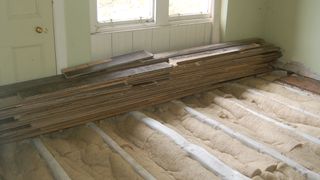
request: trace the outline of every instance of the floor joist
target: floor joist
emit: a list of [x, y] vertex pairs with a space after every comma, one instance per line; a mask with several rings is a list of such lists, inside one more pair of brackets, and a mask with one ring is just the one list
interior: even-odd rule
[[[227, 101], [240, 108], [260, 118], [260, 119], [273, 124], [279, 127], [289, 131], [292, 133], [301, 137], [304, 139], [316, 144], [320, 145], [320, 141], [319, 139], [308, 134], [302, 132], [297, 129], [283, 123], [279, 120], [277, 120], [268, 116], [261, 112], [258, 112], [254, 110], [248, 106], [240, 102], [239, 100], [235, 99], [229, 99], [225, 98], [224, 101]], [[211, 93], [210, 91], [209, 93]]]
[[153, 176], [146, 170], [134, 159], [124, 150], [108, 135], [100, 128], [96, 125], [93, 123], [89, 123], [86, 125], [92, 129], [98, 134], [99, 134], [106, 144], [109, 146], [116, 152], [126, 161], [127, 161], [134, 170], [136, 172], [142, 177], [146, 180], [155, 180], [157, 179]]
[[228, 85], [238, 88], [244, 89], [248, 92], [249, 92], [258, 96], [265, 97], [263, 98], [269, 99], [275, 102], [285, 106], [291, 109], [301, 113], [315, 118], [320, 119], [320, 115], [314, 113], [298, 107], [292, 105], [285, 102], [279, 100], [271, 96], [267, 96], [259, 91], [254, 89], [250, 89], [246, 86], [236, 83], [229, 83]]
[[[71, 179], [58, 162], [53, 156], [42, 142], [40, 138], [34, 138], [32, 141], [34, 145], [40, 154], [41, 156], [45, 161], [55, 179], [60, 180], [71, 180]], [[42, 178], [40, 177], [39, 177], [40, 179]]]
[[250, 147], [257, 150], [258, 151], [271, 156], [274, 158], [287, 164], [309, 179], [320, 179], [320, 175], [308, 169], [291, 159], [283, 155], [279, 152], [260, 143], [240, 133], [239, 133], [228, 127], [216, 120], [208, 117], [194, 109], [187, 106], [183, 103], [179, 101], [174, 101], [174, 102], [182, 107], [192, 116], [200, 121], [213, 127], [213, 128], [221, 130], [230, 136], [240, 141], [249, 147]]
[[145, 124], [151, 128], [163, 134], [171, 139], [185, 151], [194, 159], [200, 162], [206, 168], [220, 176], [224, 179], [250, 179], [248, 178], [237, 171], [232, 169], [207, 151], [201, 147], [197, 145], [191, 143], [186, 139], [178, 133], [157, 121], [151, 118], [140, 112], [132, 112], [129, 114], [135, 118], [133, 119], [135, 119]]

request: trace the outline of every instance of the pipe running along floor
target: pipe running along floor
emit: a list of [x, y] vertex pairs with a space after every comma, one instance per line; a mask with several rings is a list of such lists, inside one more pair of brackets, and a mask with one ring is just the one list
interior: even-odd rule
[[[263, 76], [248, 78], [226, 84], [222, 87], [215, 90], [190, 96], [182, 99], [147, 108], [138, 112], [134, 112], [111, 118], [86, 126], [82, 126], [46, 135], [39, 138], [70, 179], [84, 180], [103, 179], [208, 179], [317, 179], [320, 175], [320, 96], [285, 85], [274, 81], [282, 75], [274, 73]], [[0, 179], [54, 179], [52, 168], [35, 147], [30, 140], [0, 146]], [[115, 142], [114, 146], [104, 140], [93, 126], [99, 129]]]

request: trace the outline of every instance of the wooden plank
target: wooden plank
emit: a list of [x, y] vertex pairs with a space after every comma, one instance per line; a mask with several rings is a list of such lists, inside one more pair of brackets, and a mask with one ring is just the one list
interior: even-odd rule
[[185, 49], [176, 51], [172, 51], [163, 53], [154, 54], [154, 58], [160, 58], [158, 59], [165, 58], [172, 58], [174, 57], [187, 55], [197, 53], [208, 51], [210, 51], [220, 49], [234, 46], [238, 45], [242, 45], [250, 43], [262, 44], [265, 42], [261, 39], [255, 38], [254, 39], [250, 39], [238, 41], [229, 42], [217, 44], [215, 44], [203, 46], [192, 48]]
[[153, 54], [143, 50], [144, 51], [139, 51], [119, 56], [113, 57], [111, 59], [96, 61], [81, 65], [69, 68], [63, 69], [62, 72], [65, 76], [67, 78], [73, 78], [81, 76], [100, 71], [105, 70], [105, 71], [109, 70], [109, 72], [114, 70], [114, 69], [118, 70], [125, 69], [124, 65], [126, 65], [134, 63], [139, 63], [139, 61], [152, 58]]
[[320, 95], [320, 81], [315, 80], [307, 77], [299, 76], [294, 74], [287, 77], [284, 77], [278, 80], [279, 81], [283, 83], [285, 83], [299, 88], [305, 90], [315, 93]]
[[[24, 98], [16, 104], [7, 108], [0, 109], [0, 143], [10, 142], [58, 130], [101, 119], [122, 113], [142, 108], [207, 90], [227, 81], [268, 72], [272, 70], [270, 63], [274, 61], [281, 56], [279, 49], [273, 46], [256, 43], [239, 41], [241, 42], [230, 42], [227, 47], [223, 47], [227, 44], [221, 44], [209, 47], [214, 49], [203, 51], [190, 54], [169, 59], [177, 66], [173, 67], [168, 63], [166, 58], [162, 59], [149, 59], [139, 60], [137, 64], [142, 63], [137, 67], [130, 67], [127, 62], [119, 66], [120, 70], [109, 72], [104, 71], [91, 73], [77, 78], [67, 79], [54, 78], [48, 82], [38, 82], [25, 88], [21, 86], [13, 91], [24, 96]], [[122, 56], [126, 60], [129, 58]]]
[[[57, 76], [53, 76], [39, 79], [26, 81], [8, 85], [2, 86], [0, 86], [0, 98], [5, 98], [11, 96], [15, 96], [20, 95], [19, 91], [20, 92], [24, 91], [28, 89], [32, 89], [35, 91], [38, 89], [34, 87], [36, 87], [42, 85], [52, 84], [59, 83], [64, 81], [63, 75], [59, 75]], [[22, 98], [25, 96], [21, 96]]]
[[[84, 105], [83, 104], [78, 102], [77, 105], [78, 106], [80, 107]], [[49, 113], [50, 112], [44, 112], [45, 115]], [[74, 105], [72, 108], [71, 106], [71, 109], [75, 107]], [[65, 110], [68, 112], [66, 108]], [[86, 103], [88, 102], [83, 102]], [[108, 102], [110, 102], [109, 100]], [[96, 101], [95, 103], [97, 103]], [[218, 75], [218, 77], [219, 77], [219, 76]], [[127, 94], [127, 96], [128, 96], [128, 95]], [[60, 113], [60, 112], [59, 111], [59, 113]]]
[[12, 96], [8, 97], [0, 99], [0, 110], [3, 109], [14, 106], [20, 103], [21, 103], [22, 100], [20, 96]]
[[169, 63], [175, 65], [179, 64], [180, 65], [197, 62], [198, 61], [204, 62], [208, 59], [210, 60], [215, 57], [220, 58], [227, 58], [223, 60], [226, 60], [233, 59], [241, 57], [247, 57], [262, 54], [273, 52], [279, 52], [279, 48], [278, 48], [271, 46], [261, 46], [257, 44], [250, 44], [246, 45], [243, 45], [232, 47], [216, 50], [199, 53], [188, 55], [181, 56], [169, 59]]
[[[63, 96], [66, 96], [62, 94], [64, 94], [68, 91], [79, 91], [85, 87], [97, 86], [103, 84], [107, 85], [112, 83], [117, 82], [127, 81], [128, 78], [132, 78], [131, 82], [137, 81], [137, 78], [139, 78], [139, 76], [143, 76], [145, 78], [140, 78], [140, 83], [143, 82], [150, 82], [154, 81], [154, 77], [148, 78], [144, 74], [149, 74], [150, 76], [150, 73], [157, 75], [162, 74], [168, 74], [171, 67], [172, 66], [165, 62], [162, 63], [154, 64], [146, 66], [134, 68], [116, 72], [110, 73], [103, 76], [98, 80], [102, 81], [95, 84], [85, 85], [84, 86], [79, 88], [77, 87], [69, 89], [62, 90], [62, 92], [57, 91]], [[22, 109], [25, 107], [21, 107], [17, 109], [14, 109], [8, 112], [4, 111], [0, 111], [0, 118], [6, 118], [11, 116], [18, 111], [18, 112], [22, 112], [18, 109]], [[44, 95], [45, 97], [43, 99], [45, 102], [48, 101], [48, 96]], [[54, 95], [58, 92], [53, 92]], [[42, 96], [43, 98], [43, 95], [39, 95]]]

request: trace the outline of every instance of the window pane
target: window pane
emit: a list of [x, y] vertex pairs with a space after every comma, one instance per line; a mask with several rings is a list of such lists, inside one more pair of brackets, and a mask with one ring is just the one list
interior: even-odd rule
[[98, 22], [102, 23], [105, 22], [113, 22], [126, 21], [144, 19], [152, 19], [153, 15], [153, 0], [97, 0], [97, 10]]
[[169, 0], [169, 15], [172, 16], [194, 15], [204, 14], [208, 14], [210, 13], [211, 1], [213, 0]]

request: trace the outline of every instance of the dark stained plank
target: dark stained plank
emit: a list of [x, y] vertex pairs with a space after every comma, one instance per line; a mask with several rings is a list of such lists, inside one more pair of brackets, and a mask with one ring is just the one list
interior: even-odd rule
[[[93, 72], [69, 79], [63, 78], [59, 76], [49, 78], [47, 83], [40, 79], [31, 85], [26, 84], [23, 88], [23, 83], [15, 85], [14, 94], [19, 94], [23, 99], [6, 107], [0, 108], [0, 144], [23, 139], [67, 128], [119, 114], [153, 105], [207, 90], [219, 86], [219, 84], [228, 81], [272, 71], [272, 67], [270, 63], [276, 61], [281, 55], [279, 48], [262, 43], [243, 41], [218, 44], [203, 48], [194, 48], [192, 53], [185, 51], [176, 52], [170, 55], [176, 55], [180, 53], [179, 57], [170, 58], [170, 64], [168, 58], [152, 59], [145, 59], [141, 60], [114, 66], [116, 68], [111, 71], [103, 71]], [[126, 62], [128, 57], [122, 56]]]
[[4, 98], [0, 98], [0, 110], [6, 108], [14, 106], [18, 104], [22, 101], [21, 97], [17, 96], [11, 96]]
[[195, 53], [190, 55], [186, 55], [172, 58], [169, 59], [169, 63], [175, 65], [179, 64], [180, 65], [197, 62], [197, 61], [201, 61], [202, 62], [215, 57], [218, 59], [228, 60], [231, 59], [235, 59], [241, 57], [247, 57], [264, 54], [272, 52], [280, 52], [280, 49], [276, 47], [268, 45], [261, 45], [257, 44], [253, 43], [255, 44], [250, 44], [232, 47], [216, 50], [199, 53]]
[[126, 67], [135, 67], [143, 65], [143, 60], [150, 59], [154, 56], [149, 52], [142, 50], [144, 51], [139, 51], [119, 56], [113, 57], [110, 59], [106, 60], [96, 61], [69, 68], [63, 69], [62, 72], [64, 74], [66, 78], [73, 78], [101, 71], [107, 71], [109, 72], [119, 70], [126, 69]]
[[175, 57], [188, 55], [198, 53], [209, 51], [211, 51], [229, 47], [243, 45], [253, 43], [259, 44], [263, 44], [265, 43], [264, 40], [263, 40], [259, 38], [251, 38], [253, 39], [248, 39], [244, 40], [236, 41], [222, 43], [209, 45], [192, 48], [191, 48], [175, 51], [166, 52], [162, 53], [154, 54], [154, 58], [171, 58]]
[[289, 84], [290, 85], [295, 86], [301, 89], [305, 90], [318, 94], [320, 94], [320, 82], [316, 80], [309, 78], [301, 76], [295, 75], [291, 75], [287, 77], [284, 77], [278, 80], [279, 81], [283, 83]]
[[44, 78], [32, 80], [16, 83], [13, 84], [0, 86], [0, 98], [5, 98], [11, 96], [17, 96], [19, 93], [28, 89], [32, 89], [35, 91], [37, 91], [37, 87], [41, 85], [46, 86], [44, 85], [51, 84], [56, 84], [65, 81], [65, 78], [62, 76], [64, 75], [59, 75], [55, 76], [47, 77]]

